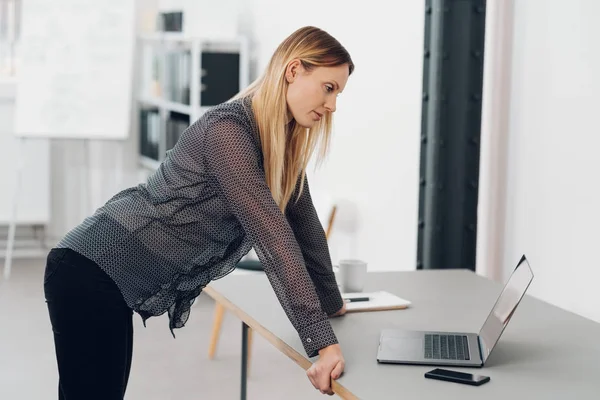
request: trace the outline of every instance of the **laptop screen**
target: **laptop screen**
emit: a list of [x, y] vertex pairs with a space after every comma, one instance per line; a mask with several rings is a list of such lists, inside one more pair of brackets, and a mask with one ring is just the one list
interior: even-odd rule
[[483, 361], [485, 362], [511, 318], [515, 310], [525, 293], [533, 278], [533, 273], [524, 255], [511, 275], [482, 328], [479, 334], [482, 350]]

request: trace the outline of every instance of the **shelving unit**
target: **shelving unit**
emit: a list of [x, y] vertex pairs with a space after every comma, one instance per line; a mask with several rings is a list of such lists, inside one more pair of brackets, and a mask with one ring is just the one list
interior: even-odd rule
[[178, 32], [162, 32], [138, 36], [139, 61], [140, 59], [138, 90], [136, 99], [138, 122], [140, 164], [146, 168], [155, 169], [164, 160], [167, 151], [173, 147], [184, 129], [199, 118], [211, 107], [227, 100], [249, 84], [249, 65], [248, 44], [246, 38], [240, 37], [231, 39], [190, 37]]

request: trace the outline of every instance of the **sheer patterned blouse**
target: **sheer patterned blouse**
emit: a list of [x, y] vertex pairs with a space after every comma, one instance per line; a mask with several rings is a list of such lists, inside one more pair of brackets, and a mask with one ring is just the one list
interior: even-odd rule
[[165, 160], [146, 182], [118, 193], [66, 235], [56, 247], [69, 248], [96, 262], [118, 285], [127, 304], [144, 319], [168, 312], [170, 329], [181, 328], [187, 321], [192, 303], [210, 281], [220, 278], [231, 272], [242, 257], [254, 248], [279, 301], [291, 323], [298, 333], [309, 357], [317, 356], [319, 349], [338, 342], [327, 317], [340, 309], [343, 303], [332, 269], [326, 237], [312, 202], [307, 179], [299, 200], [293, 195], [284, 213], [277, 206], [266, 183], [258, 132], [251, 106], [251, 99], [247, 97], [213, 107], [184, 131], [174, 148], [168, 152]]

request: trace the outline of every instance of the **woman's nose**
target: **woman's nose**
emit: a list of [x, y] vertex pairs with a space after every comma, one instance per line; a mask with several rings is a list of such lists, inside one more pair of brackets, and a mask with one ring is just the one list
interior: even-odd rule
[[331, 96], [334, 98], [328, 100], [325, 104], [325, 107], [329, 112], [334, 113], [336, 110], [336, 98], [335, 96]]

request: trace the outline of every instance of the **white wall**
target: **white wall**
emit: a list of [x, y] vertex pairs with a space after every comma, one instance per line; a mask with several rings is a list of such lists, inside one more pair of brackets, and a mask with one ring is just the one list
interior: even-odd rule
[[331, 239], [332, 258], [335, 262], [341, 258], [358, 257], [368, 260], [371, 270], [412, 270], [416, 264], [420, 119], [421, 109], [424, 2], [375, 0], [368, 3], [308, 0], [297, 2], [270, 0], [254, 0], [250, 9], [257, 54], [258, 71], [262, 71], [276, 47], [285, 37], [301, 26], [314, 25], [326, 30], [340, 41], [350, 53], [356, 65], [356, 71], [350, 78], [343, 94], [339, 97], [330, 157], [324, 166], [310, 175], [312, 191], [316, 197], [340, 202], [340, 211]]
[[239, 11], [235, 12], [243, 3], [250, 3], [246, 0], [220, 0], [216, 1], [212, 0], [158, 0], [158, 7], [161, 12], [183, 11], [184, 15], [183, 20], [183, 32], [191, 36], [214, 37], [226, 38], [235, 36], [237, 28]]
[[535, 274], [530, 293], [544, 300], [600, 322], [600, 292], [597, 288], [600, 277], [600, 263], [597, 256], [598, 228], [600, 224], [600, 190], [597, 184], [600, 167], [600, 125], [597, 120], [600, 107], [600, 47], [598, 43], [600, 28], [596, 20], [600, 13], [600, 2], [593, 0], [528, 0], [515, 2], [513, 37], [510, 70], [510, 83], [507, 128], [507, 160], [505, 197], [506, 211], [504, 235], [498, 243], [503, 243], [503, 248], [499, 251], [503, 270], [502, 280], [507, 279], [522, 253], [527, 254]]

